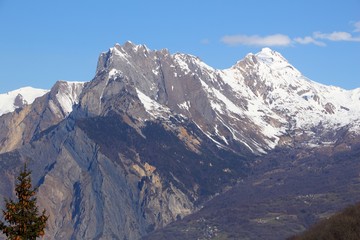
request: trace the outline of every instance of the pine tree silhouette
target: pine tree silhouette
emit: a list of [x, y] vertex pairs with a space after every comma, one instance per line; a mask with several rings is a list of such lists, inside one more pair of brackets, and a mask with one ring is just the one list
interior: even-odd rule
[[35, 196], [36, 192], [36, 189], [32, 189], [31, 178], [31, 171], [27, 170], [27, 165], [25, 164], [23, 169], [17, 178], [17, 183], [15, 189], [17, 198], [16, 202], [10, 199], [5, 199], [5, 205], [6, 209], [3, 212], [4, 218], [7, 223], [0, 221], [0, 229], [7, 237], [7, 239], [14, 240], [33, 240], [44, 235], [46, 231], [44, 231], [48, 217], [45, 209], [40, 216], [36, 204], [37, 200]]

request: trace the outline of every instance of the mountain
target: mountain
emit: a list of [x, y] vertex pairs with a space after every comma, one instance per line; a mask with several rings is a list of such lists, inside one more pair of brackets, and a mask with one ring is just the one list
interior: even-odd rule
[[30, 87], [25, 87], [4, 94], [0, 94], [0, 116], [9, 112], [11, 112], [15, 111], [15, 109], [21, 108], [26, 105], [31, 104], [36, 98], [41, 96], [47, 93], [49, 91], [41, 89], [37, 89]]
[[[272, 229], [280, 226], [282, 237], [299, 232], [317, 219], [346, 204], [356, 195], [358, 161], [360, 122], [360, 89], [348, 91], [340, 88], [322, 85], [306, 78], [279, 53], [267, 48], [256, 54], [249, 54], [229, 69], [217, 70], [207, 65], [195, 56], [179, 53], [171, 54], [165, 49], [156, 51], [128, 42], [123, 45], [116, 45], [100, 55], [94, 79], [86, 83], [57, 82], [49, 92], [23, 108], [0, 117], [0, 198], [11, 197], [15, 174], [25, 161], [33, 171], [33, 184], [39, 188], [38, 201], [50, 214], [46, 239], [161, 239], [177, 236], [181, 239], [209, 239], [219, 236], [229, 239], [238, 239], [239, 235], [254, 239], [271, 234]], [[268, 213], [270, 204], [275, 211], [284, 211], [278, 217], [284, 217], [280, 225], [273, 225], [273, 212]], [[334, 201], [326, 201], [326, 197], [308, 199], [306, 195], [325, 196], [331, 192]], [[300, 210], [311, 212], [312, 216], [305, 216]], [[310, 209], [303, 201], [312, 202]], [[250, 205], [256, 212], [246, 211]], [[250, 233], [244, 227], [255, 230]]]
[[0, 153], [8, 152], [14, 150], [20, 146], [30, 142], [34, 137], [49, 128], [55, 125], [67, 117], [72, 112], [72, 108], [78, 101], [78, 97], [83, 87], [84, 83], [78, 82], [71, 82], [59, 81], [54, 85], [50, 91], [42, 90], [45, 94], [35, 99], [33, 103], [29, 105], [23, 105], [20, 110], [1, 116], [0, 125], [0, 142], [1, 144]]
[[[250, 54], [229, 69], [223, 70], [217, 70], [208, 66], [192, 55], [178, 54], [170, 55], [166, 50], [158, 51], [151, 51], [144, 46], [135, 46], [131, 42], [121, 46], [117, 45], [108, 52], [101, 55], [97, 72], [97, 76], [107, 71], [108, 81], [119, 76], [129, 76], [129, 82], [135, 87], [141, 101], [150, 103], [143, 106], [149, 106], [148, 112], [155, 116], [162, 115], [166, 108], [193, 120], [202, 130], [222, 146], [231, 146], [232, 142], [241, 142], [253, 153], [262, 154], [278, 145], [297, 144], [297, 138], [309, 138], [305, 143], [300, 139], [300, 144], [317, 145], [321, 138], [334, 132], [333, 129], [348, 128], [352, 131], [359, 132], [359, 121], [360, 111], [358, 107], [360, 95], [360, 89], [349, 91], [336, 87], [326, 86], [313, 82], [305, 77], [289, 63], [278, 53], [266, 48], [257, 54]], [[151, 103], [160, 104], [154, 107]], [[328, 135], [328, 142], [332, 141]], [[323, 129], [320, 135], [319, 128]]]

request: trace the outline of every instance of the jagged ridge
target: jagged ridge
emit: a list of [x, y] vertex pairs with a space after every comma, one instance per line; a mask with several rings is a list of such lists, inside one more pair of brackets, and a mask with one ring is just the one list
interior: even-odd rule
[[[122, 46], [117, 44], [99, 57], [95, 78], [87, 84], [58, 82], [49, 93], [37, 99], [30, 105], [0, 118], [0, 154], [1, 174], [0, 197], [11, 195], [12, 176], [14, 169], [24, 161], [30, 161], [30, 168], [36, 169], [34, 179], [39, 187], [39, 201], [51, 214], [47, 237], [55, 239], [109, 239], [120, 238], [137, 239], [154, 230], [162, 227], [199, 209], [210, 199], [244, 180], [251, 170], [262, 158], [252, 161], [255, 157], [268, 152], [276, 147], [303, 148], [306, 154], [308, 148], [327, 146], [345, 136], [349, 139], [359, 131], [359, 89], [348, 91], [315, 83], [304, 77], [279, 54], [269, 49], [263, 49], [259, 54], [250, 54], [230, 68], [223, 70], [213, 69], [194, 56], [179, 53], [171, 54], [166, 50], [153, 51], [142, 45], [137, 45], [127, 42]], [[351, 149], [353, 145], [345, 143], [338, 149]]]
[[[240, 142], [256, 153], [263, 153], [279, 144], [296, 144], [295, 138], [299, 137], [298, 131], [306, 131], [307, 145], [316, 146], [321, 142], [320, 136], [327, 132], [346, 127], [350, 130], [359, 132], [360, 111], [358, 107], [360, 95], [360, 89], [349, 91], [340, 88], [319, 84], [306, 78], [287, 61], [281, 54], [266, 48], [256, 54], [250, 54], [230, 68], [225, 70], [217, 70], [210, 67], [194, 56], [183, 54], [170, 54], [167, 50], [153, 51], [142, 45], [135, 45], [129, 42], [122, 46], [116, 45], [107, 52], [101, 55], [96, 74], [102, 77], [102, 84], [114, 86], [114, 82], [119, 81], [125, 76], [127, 84], [136, 90], [133, 94], [138, 96], [149, 114], [146, 118], [155, 118], [169, 115], [170, 111], [177, 114], [181, 114], [192, 120], [211, 138], [221, 146], [231, 146], [231, 142], [235, 141]], [[328, 139], [328, 143], [335, 139]], [[318, 129], [322, 129], [321, 135]]]

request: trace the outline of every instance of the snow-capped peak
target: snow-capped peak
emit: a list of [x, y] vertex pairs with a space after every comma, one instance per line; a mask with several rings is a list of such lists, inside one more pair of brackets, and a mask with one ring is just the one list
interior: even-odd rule
[[[203, 131], [210, 136], [216, 136], [219, 140], [225, 137], [224, 144], [232, 139], [241, 142], [253, 151], [262, 153], [276, 146], [289, 131], [305, 130], [314, 135], [314, 141], [319, 139], [318, 134], [314, 132], [317, 126], [321, 126], [327, 129], [336, 129], [346, 126], [351, 130], [360, 131], [358, 125], [360, 113], [356, 107], [358, 103], [359, 94], [351, 94], [343, 90], [325, 86], [314, 82], [304, 76], [279, 53], [269, 48], [264, 48], [256, 54], [250, 53], [242, 60], [237, 62], [233, 67], [223, 70], [217, 70], [207, 65], [195, 56], [180, 53], [170, 54], [168, 52], [148, 50], [144, 47], [128, 42], [121, 46], [116, 44], [107, 55], [102, 55], [100, 68], [109, 74], [104, 85], [114, 87], [120, 81], [129, 82], [136, 88], [136, 93], [148, 113], [154, 117], [163, 116], [164, 109], [171, 109], [165, 115], [170, 112], [181, 114], [203, 127]], [[254, 127], [258, 134], [253, 136]], [[119, 74], [124, 78], [118, 78]]]
[[116, 43], [113, 48], [110, 48], [110, 51], [114, 53], [114, 49], [115, 50], [119, 51], [125, 54], [127, 54], [130, 52], [136, 52], [140, 51], [145, 52], [151, 51], [150, 50], [147, 46], [143, 44], [139, 45], [132, 43], [134, 42], [128, 41], [123, 45], [118, 44], [120, 43]]
[[[284, 78], [282, 77], [289, 78], [293, 78], [293, 79], [301, 77], [302, 75], [297, 69], [288, 62], [286, 58], [281, 55], [280, 53], [273, 50], [269, 48], [263, 48], [260, 52], [254, 55], [255, 59], [256, 57], [259, 73], [261, 74], [265, 72], [270, 74], [271, 75], [276, 76], [277, 74], [277, 78]], [[286, 81], [289, 83], [291, 82]]]
[[260, 61], [270, 64], [277, 63], [289, 64], [287, 60], [279, 53], [269, 48], [263, 48], [259, 53], [255, 54], [256, 58]]
[[37, 98], [43, 96], [50, 90], [38, 89], [30, 87], [24, 87], [19, 89], [2, 94], [0, 94], [0, 116], [4, 114], [9, 112], [13, 112], [16, 109], [25, 105], [30, 104]]

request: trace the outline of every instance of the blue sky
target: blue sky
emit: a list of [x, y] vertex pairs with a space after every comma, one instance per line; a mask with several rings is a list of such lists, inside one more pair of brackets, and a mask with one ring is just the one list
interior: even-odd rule
[[263, 47], [269, 47], [281, 53], [306, 76], [315, 81], [348, 89], [360, 87], [360, 0], [293, 0], [259, 1], [243, 0], [217, 0], [209, 1], [195, 0], [170, 1], [161, 0], [147, 1], [143, 0], [121, 1], [110, 0], [96, 1], [89, 0], [85, 1], [64, 0], [60, 1], [38, 0], [34, 1], [0, 0], [0, 93], [27, 86], [49, 89], [57, 80], [88, 81], [93, 78], [98, 57], [101, 52], [106, 51], [116, 43], [123, 44], [127, 39], [137, 44], [145, 44], [151, 49], [168, 48], [172, 53], [181, 52], [196, 55], [209, 65], [219, 69], [228, 68], [250, 52], [256, 53]]

